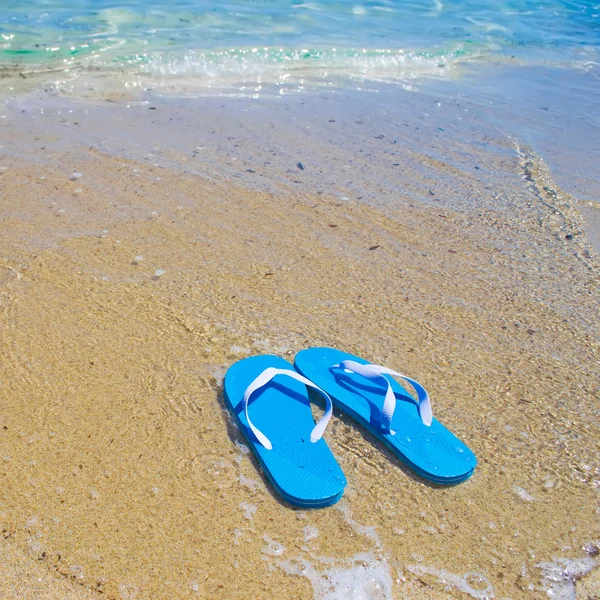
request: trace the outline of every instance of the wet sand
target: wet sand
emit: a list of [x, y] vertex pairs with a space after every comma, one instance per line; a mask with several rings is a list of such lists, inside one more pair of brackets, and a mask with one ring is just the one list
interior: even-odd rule
[[597, 253], [600, 253], [600, 206], [596, 203], [589, 202], [587, 203], [580, 203], [579, 208], [583, 215], [587, 225], [586, 232], [587, 230], [588, 239], [595, 249]]
[[[79, 145], [48, 157], [30, 152], [0, 156], [1, 217], [0, 282], [1, 338], [0, 433], [2, 556], [7, 555], [14, 582], [31, 590], [12, 595], [35, 598], [39, 572], [51, 597], [159, 598], [337, 598], [348, 582], [374, 598], [543, 598], [552, 588], [592, 598], [600, 584], [595, 557], [599, 543], [598, 262], [574, 203], [553, 184], [545, 165], [526, 152], [509, 159], [521, 187], [518, 211], [487, 206], [472, 212], [398, 197], [396, 205], [376, 206], [300, 189], [284, 195], [254, 189], [224, 177], [206, 177], [116, 156]], [[222, 376], [233, 360], [268, 351], [292, 360], [296, 352], [310, 345], [333, 345], [409, 374], [429, 388], [435, 416], [472, 447], [480, 462], [472, 479], [454, 488], [433, 486], [415, 476], [361, 428], [337, 412], [325, 436], [349, 479], [345, 497], [337, 506], [317, 511], [296, 511], [274, 496], [228, 415], [222, 397]], [[3, 133], [18, 146], [22, 131], [7, 123]], [[8, 599], [12, 584], [6, 579], [0, 589]], [[436, 168], [452, 174], [452, 167], [440, 161]]]
[[97, 599], [99, 595], [71, 582], [64, 578], [59, 578], [41, 562], [29, 556], [4, 539], [0, 546], [0, 560], [3, 566], [2, 571], [2, 580], [0, 584], [0, 593], [5, 599], [40, 600], [92, 600]]

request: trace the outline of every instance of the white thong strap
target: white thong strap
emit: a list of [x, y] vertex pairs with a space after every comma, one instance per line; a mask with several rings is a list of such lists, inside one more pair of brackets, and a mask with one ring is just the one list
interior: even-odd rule
[[417, 393], [419, 414], [423, 423], [427, 426], [431, 425], [433, 417], [430, 399], [424, 387], [415, 380], [402, 374], [385, 367], [379, 365], [369, 364], [363, 364], [350, 360], [344, 360], [338, 365], [333, 365], [333, 369], [337, 367], [343, 369], [348, 372], [353, 372], [375, 382], [382, 384], [386, 387], [386, 391], [382, 411], [382, 423], [387, 433], [394, 434], [391, 428], [392, 419], [396, 408], [396, 399], [389, 380], [383, 375], [390, 375], [399, 377], [411, 384]]
[[245, 416], [249, 427], [259, 442], [268, 450], [272, 450], [272, 444], [268, 438], [252, 423], [248, 411], [248, 406], [251, 395], [255, 392], [269, 383], [276, 375], [285, 375], [303, 383], [308, 386], [313, 388], [321, 393], [325, 399], [326, 403], [326, 412], [313, 429], [310, 436], [310, 441], [313, 443], [318, 441], [322, 436], [332, 414], [332, 402], [329, 396], [323, 390], [306, 378], [298, 373], [292, 370], [269, 367], [259, 374], [246, 389], [243, 400]]

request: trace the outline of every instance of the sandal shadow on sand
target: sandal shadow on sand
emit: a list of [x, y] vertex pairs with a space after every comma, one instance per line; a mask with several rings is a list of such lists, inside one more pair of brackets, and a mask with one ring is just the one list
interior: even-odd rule
[[[332, 505], [342, 497], [346, 484], [345, 476], [322, 436], [332, 413], [332, 405], [329, 396], [310, 381], [301, 375], [285, 360], [277, 356], [261, 355], [240, 360], [229, 368], [224, 379], [224, 394], [227, 405], [237, 419], [240, 427], [262, 467], [274, 487], [288, 503], [301, 507], [314, 508]], [[307, 386], [320, 392], [326, 400], [326, 412], [318, 423], [314, 421], [307, 392]]]
[[[477, 463], [474, 453], [449, 430], [433, 417], [429, 397], [422, 385], [412, 379], [385, 367], [371, 364], [360, 358], [336, 349], [323, 347], [304, 350], [298, 353], [294, 363], [297, 370], [327, 393], [338, 407], [356, 420], [391, 449], [394, 454], [424, 478], [440, 484], [455, 484], [470, 478]], [[390, 376], [398, 377], [409, 383], [416, 392], [416, 399]]]

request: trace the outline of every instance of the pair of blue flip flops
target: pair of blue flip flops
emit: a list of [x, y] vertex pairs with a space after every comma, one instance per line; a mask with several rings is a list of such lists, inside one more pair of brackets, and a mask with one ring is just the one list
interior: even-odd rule
[[[310, 348], [297, 354], [293, 367], [282, 358], [270, 355], [253, 356], [234, 363], [225, 374], [224, 395], [229, 408], [238, 419], [242, 430], [272, 484], [285, 500], [296, 506], [317, 508], [332, 505], [342, 497], [347, 482], [343, 472], [322, 436], [331, 415], [333, 404], [355, 419], [390, 448], [394, 454], [423, 477], [439, 484], [455, 484], [470, 478], [476, 465], [476, 457], [470, 449], [432, 416], [431, 405], [426, 391], [417, 381], [386, 368], [332, 348]], [[319, 392], [326, 400], [326, 412], [316, 425], [313, 418], [307, 388]], [[412, 385], [417, 397], [413, 398], [392, 376], [400, 378]]]

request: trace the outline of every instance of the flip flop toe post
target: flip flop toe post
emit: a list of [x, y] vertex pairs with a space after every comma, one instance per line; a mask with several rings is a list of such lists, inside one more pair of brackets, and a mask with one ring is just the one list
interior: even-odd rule
[[[299, 507], [316, 508], [332, 505], [342, 497], [346, 483], [345, 476], [322, 436], [332, 411], [330, 398], [301, 375], [286, 361], [277, 356], [263, 355], [244, 359], [233, 364], [226, 373], [224, 381], [224, 394], [227, 405], [236, 418], [241, 429], [264, 471], [275, 488], [284, 499], [291, 504]], [[307, 386], [318, 389], [325, 398], [327, 409], [322, 419], [316, 425], [310, 408]]]
[[[450, 431], [433, 417], [429, 395], [417, 381], [384, 367], [371, 364], [360, 358], [333, 348], [311, 348], [298, 353], [295, 360], [296, 369], [327, 393], [338, 407], [351, 416], [382, 441], [403, 461], [423, 477], [437, 483], [452, 484], [462, 482], [471, 476], [476, 466], [476, 458], [472, 451]], [[416, 391], [416, 399], [392, 377], [407, 381]]]

